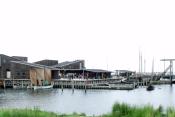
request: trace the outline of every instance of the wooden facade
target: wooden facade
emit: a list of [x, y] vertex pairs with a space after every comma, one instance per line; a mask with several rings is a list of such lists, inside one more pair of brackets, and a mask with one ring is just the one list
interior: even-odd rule
[[3, 86], [14, 87], [26, 87], [30, 85], [36, 86], [47, 85], [51, 84], [52, 81], [62, 79], [60, 78], [71, 79], [106, 79], [111, 77], [111, 73], [110, 71], [95, 69], [86, 69], [85, 66], [85, 62], [84, 60], [68, 61], [60, 63], [57, 62], [59, 61], [53, 60], [44, 60], [33, 63], [31, 63], [27, 62], [27, 57], [13, 56], [11, 57], [6, 55], [0, 54], [0, 87], [3, 83], [5, 85]]
[[[28, 78], [26, 79], [30, 78], [29, 77], [28, 67], [27, 66], [23, 66], [18, 64], [12, 64], [11, 61], [20, 61], [20, 59], [13, 57], [8, 56], [6, 55], [0, 54], [0, 79], [9, 78], [24, 79]], [[24, 58], [27, 60], [27, 57]]]
[[33, 68], [31, 69], [30, 70], [30, 77], [32, 85], [37, 86], [39, 86], [51, 84], [51, 78], [52, 80], [51, 75], [51, 70], [49, 69], [44, 69], [46, 68], [43, 69]]

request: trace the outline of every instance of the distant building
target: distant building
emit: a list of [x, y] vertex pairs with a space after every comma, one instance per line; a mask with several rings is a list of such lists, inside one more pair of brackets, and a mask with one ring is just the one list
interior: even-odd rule
[[134, 74], [136, 73], [134, 71], [126, 70], [115, 70], [115, 74], [116, 76], [129, 77]]

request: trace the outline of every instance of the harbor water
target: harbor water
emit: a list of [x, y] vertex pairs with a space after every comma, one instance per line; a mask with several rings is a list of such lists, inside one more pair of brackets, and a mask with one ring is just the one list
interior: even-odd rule
[[146, 87], [142, 87], [132, 90], [126, 91], [128, 90], [87, 90], [85, 93], [85, 90], [81, 89], [75, 89], [74, 91], [70, 89], [64, 89], [63, 91], [60, 89], [52, 89], [36, 90], [36, 91], [29, 89], [24, 90], [16, 89], [0, 89], [0, 108], [32, 108], [36, 107], [41, 109], [43, 110], [55, 112], [60, 113], [71, 113], [75, 112], [80, 113], [84, 113], [88, 115], [98, 115], [107, 113], [111, 111], [112, 107], [115, 102], [123, 103], [123, 102], [131, 105], [135, 105], [140, 106], [147, 105], [149, 104], [155, 106], [153, 107], [158, 107], [160, 104], [164, 108], [175, 105], [175, 87], [173, 84], [172, 86], [168, 85], [157, 85], [153, 91], [148, 91], [147, 92]]

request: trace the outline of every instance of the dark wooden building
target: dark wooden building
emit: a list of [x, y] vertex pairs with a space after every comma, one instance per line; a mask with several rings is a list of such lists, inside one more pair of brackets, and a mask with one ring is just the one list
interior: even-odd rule
[[0, 54], [0, 77], [1, 79], [10, 78], [20, 78], [18, 79], [28, 78], [29, 74], [28, 69], [26, 66], [16, 65], [12, 64], [11, 61], [27, 61], [27, 57], [13, 56], [12, 57], [2, 54]]
[[[9, 56], [1, 54], [0, 55], [0, 79], [31, 79], [31, 74], [38, 74], [38, 78], [39, 76], [43, 77], [44, 71], [48, 71], [49, 77], [49, 82], [51, 79], [68, 78], [84, 78], [97, 79], [110, 78], [111, 76], [111, 72], [106, 70], [94, 69], [86, 69], [85, 66], [85, 61], [83, 60], [68, 61], [60, 63], [59, 64], [57, 60], [43, 60], [32, 63], [27, 62], [28, 58], [27, 57], [13, 56]], [[34, 77], [37, 79], [37, 76]], [[43, 79], [45, 78], [40, 78]]]
[[[15, 66], [14, 69], [21, 69], [16, 67], [16, 66], [20, 66], [23, 67], [21, 66], [28, 68], [26, 69], [29, 73], [28, 76], [25, 78], [29, 78], [31, 81], [33, 85], [42, 85], [44, 81], [46, 81], [50, 84], [52, 79], [58, 77], [58, 71], [59, 69], [52, 67], [44, 65], [43, 65], [32, 63], [27, 62], [23, 61], [11, 61], [12, 65]], [[55, 75], [57, 76], [54, 76]]]

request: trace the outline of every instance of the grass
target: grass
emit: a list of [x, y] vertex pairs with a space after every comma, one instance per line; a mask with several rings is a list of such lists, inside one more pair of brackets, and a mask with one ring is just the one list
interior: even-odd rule
[[80, 114], [74, 113], [69, 115], [63, 114], [58, 114], [51, 112], [41, 111], [40, 109], [36, 108], [32, 109], [0, 109], [0, 117], [83, 117], [87, 116], [84, 114]]
[[[122, 103], [124, 104], [115, 103], [113, 107], [111, 112], [107, 114], [99, 116], [97, 117], [175, 117], [175, 108], [168, 108], [165, 112], [161, 106], [160, 107], [156, 109], [149, 105], [142, 107], [132, 106]], [[84, 114], [80, 114], [74, 113], [69, 115], [65, 114], [58, 114], [51, 112], [41, 111], [40, 109], [36, 108], [32, 109], [0, 109], [0, 117], [88, 117]]]
[[122, 103], [124, 104], [115, 103], [117, 104], [114, 104], [112, 111], [113, 112], [104, 115], [101, 117], [175, 117], [175, 108], [168, 108], [165, 112], [161, 106], [158, 106], [160, 107], [156, 109], [149, 105], [142, 107], [132, 106]]

